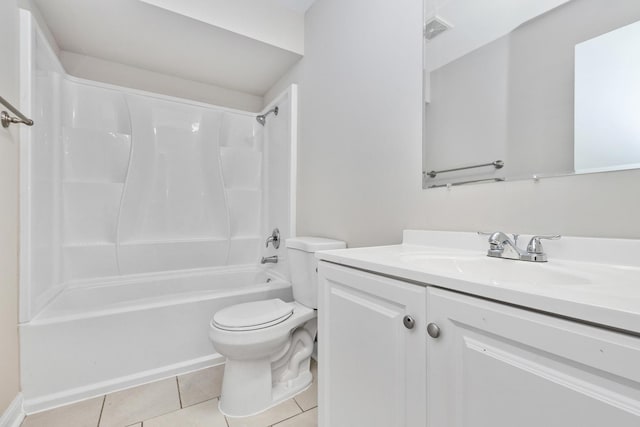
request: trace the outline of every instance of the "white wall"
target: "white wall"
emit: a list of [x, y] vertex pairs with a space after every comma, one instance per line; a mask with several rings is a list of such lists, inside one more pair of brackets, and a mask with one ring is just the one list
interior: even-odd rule
[[298, 234], [315, 234], [346, 239], [352, 246], [396, 241], [400, 240], [400, 230], [408, 225], [405, 208], [410, 205], [420, 186], [422, 46], [422, 0], [405, 0], [399, 2], [356, 0], [346, 2], [338, 0], [318, 0], [306, 14], [305, 55], [301, 83], [301, 135], [299, 149]]
[[[17, 323], [18, 319], [18, 262], [17, 258], [18, 244], [17, 238], [18, 228], [18, 126], [12, 125], [9, 130], [0, 128], [0, 415], [4, 412], [19, 392], [19, 357]], [[0, 64], [0, 95], [17, 106], [19, 99], [19, 80], [18, 76], [19, 58], [18, 48], [19, 44], [19, 18], [16, 0], [3, 0], [0, 4], [0, 26], [2, 33], [0, 40], [0, 50], [2, 57]]]
[[62, 50], [60, 54], [60, 59], [66, 70], [70, 75], [96, 81], [152, 92], [194, 100], [231, 108], [254, 112], [258, 112], [262, 107], [263, 101], [262, 97], [224, 88], [151, 71], [143, 69], [70, 52]]
[[510, 232], [537, 233], [558, 232], [567, 235], [626, 237], [640, 238], [640, 171], [633, 171], [543, 179], [539, 182], [525, 181], [430, 190], [421, 190], [421, 98], [422, 0], [406, 0], [391, 2], [380, 0], [318, 0], [306, 14], [306, 43], [301, 75], [291, 77], [300, 84], [301, 128], [299, 147], [298, 235], [313, 234], [346, 239], [351, 246], [358, 246], [393, 243], [401, 241], [401, 231], [406, 228], [449, 230], [502, 230]]

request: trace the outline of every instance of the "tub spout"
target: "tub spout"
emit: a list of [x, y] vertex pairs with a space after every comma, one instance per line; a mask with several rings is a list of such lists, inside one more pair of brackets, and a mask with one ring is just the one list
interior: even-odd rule
[[278, 256], [276, 255], [272, 256], [266, 257], [262, 257], [261, 262], [261, 264], [271, 263], [275, 263], [274, 264], [278, 262]]

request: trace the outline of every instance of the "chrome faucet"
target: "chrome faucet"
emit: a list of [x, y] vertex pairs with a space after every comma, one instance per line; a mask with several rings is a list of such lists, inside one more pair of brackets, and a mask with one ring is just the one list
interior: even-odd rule
[[[537, 236], [532, 237], [527, 246], [526, 250], [522, 250], [517, 246], [517, 242], [519, 235], [514, 234], [512, 239], [503, 232], [499, 232], [490, 233], [488, 241], [489, 245], [487, 256], [501, 258], [534, 262], [547, 262], [547, 255], [544, 253], [541, 241], [542, 239], [555, 240], [560, 239], [561, 235]], [[479, 232], [479, 234], [489, 234], [483, 233]]]
[[511, 259], [520, 259], [524, 255], [523, 251], [518, 248], [517, 243], [519, 235], [514, 234], [512, 239], [503, 232], [498, 231], [491, 234], [488, 239], [489, 245], [489, 249], [487, 255], [493, 257], [497, 257]]
[[278, 262], [278, 256], [276, 255], [272, 256], [264, 257], [261, 258], [261, 264], [271, 263], [275, 263], [274, 264]]
[[269, 247], [269, 243], [272, 243], [275, 249], [278, 249], [280, 245], [280, 233], [278, 228], [274, 228], [271, 235], [267, 238], [265, 243], [265, 247]]

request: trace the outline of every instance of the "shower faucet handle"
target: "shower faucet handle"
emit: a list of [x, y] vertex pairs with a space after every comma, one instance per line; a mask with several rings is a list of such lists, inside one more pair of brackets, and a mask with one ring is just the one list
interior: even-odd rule
[[265, 247], [269, 247], [269, 243], [272, 243], [275, 249], [278, 249], [280, 245], [280, 233], [278, 228], [274, 228], [271, 235], [267, 238], [265, 243]]

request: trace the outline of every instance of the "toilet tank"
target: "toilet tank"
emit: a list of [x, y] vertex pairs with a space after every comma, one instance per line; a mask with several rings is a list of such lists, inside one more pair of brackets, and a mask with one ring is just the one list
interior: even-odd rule
[[331, 239], [316, 237], [297, 237], [286, 239], [286, 245], [288, 253], [289, 267], [291, 276], [293, 296], [294, 300], [310, 308], [317, 309], [317, 260], [315, 257], [315, 252], [324, 250], [339, 249], [346, 248], [346, 242]]

